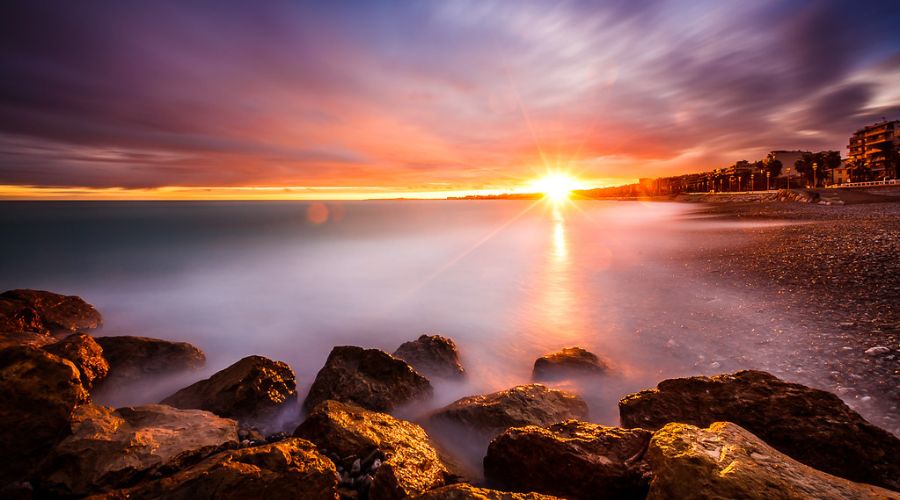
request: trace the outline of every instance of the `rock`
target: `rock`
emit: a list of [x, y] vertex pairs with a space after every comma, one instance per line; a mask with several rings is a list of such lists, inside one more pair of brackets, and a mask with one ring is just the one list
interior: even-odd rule
[[900, 441], [890, 433], [869, 423], [831, 393], [783, 381], [765, 372], [753, 371], [741, 371], [712, 377], [696, 377], [665, 380], [655, 389], [628, 395], [619, 402], [622, 426], [658, 429], [670, 422], [686, 423], [703, 427], [718, 421], [730, 421], [750, 431], [778, 450], [809, 466], [854, 481], [868, 483], [900, 490]]
[[314, 444], [302, 439], [292, 438], [287, 440], [236, 450], [223, 451], [173, 475], [112, 494], [111, 498], [192, 500], [199, 499], [211, 499], [284, 498], [337, 500], [338, 474], [333, 463], [318, 451]]
[[235, 418], [248, 425], [261, 424], [273, 417], [279, 408], [286, 403], [296, 401], [296, 381], [294, 371], [285, 363], [254, 355], [246, 357], [206, 379], [197, 382], [165, 398], [161, 403], [180, 408], [190, 408], [207, 410], [222, 416]]
[[56, 446], [35, 477], [35, 483], [39, 491], [54, 495], [77, 496], [129, 486], [140, 480], [168, 470], [175, 470], [222, 449], [237, 446], [237, 422], [198, 410], [181, 410], [163, 405], [149, 405], [114, 409], [86, 404], [77, 410], [72, 426], [72, 433]]
[[5, 332], [0, 331], [0, 349], [4, 349], [8, 347], [21, 346], [42, 347], [49, 344], [55, 343], [57, 339], [48, 335], [25, 331]]
[[900, 494], [865, 484], [856, 483], [827, 474], [802, 464], [779, 452], [748, 431], [733, 423], [718, 421], [705, 430], [691, 425], [674, 423], [668, 424], [654, 434], [648, 449], [647, 457], [653, 471], [653, 478], [650, 484], [648, 499], [705, 499], [710, 498], [777, 499], [900, 499]]
[[91, 401], [89, 395], [82, 385], [77, 368], [69, 361], [37, 348], [26, 346], [19, 346], [0, 350], [0, 452], [4, 465], [0, 469], [0, 486], [26, 477], [57, 443], [69, 434], [71, 417], [77, 406]]
[[44, 346], [44, 350], [50, 352], [70, 361], [79, 369], [81, 381], [84, 387], [89, 390], [97, 383], [106, 377], [109, 370], [109, 365], [103, 354], [103, 350], [97, 342], [89, 335], [82, 333], [75, 333], [56, 343]]
[[448, 471], [424, 430], [416, 424], [397, 419], [387, 414], [368, 410], [358, 406], [334, 401], [326, 401], [315, 408], [304, 422], [295, 430], [294, 435], [311, 441], [335, 454], [334, 458], [343, 469], [349, 470], [356, 459], [360, 459], [360, 471], [368, 474], [377, 459], [382, 463], [374, 469], [369, 496], [372, 500], [401, 498], [418, 494], [443, 485], [448, 478]]
[[441, 426], [448, 424], [458, 425], [486, 436], [493, 437], [511, 427], [530, 425], [545, 426], [571, 419], [585, 419], [588, 412], [587, 404], [577, 395], [567, 392], [548, 388], [539, 384], [517, 386], [507, 390], [485, 395], [472, 396], [461, 399], [433, 413], [428, 419], [432, 423]]
[[72, 332], [100, 327], [101, 315], [93, 306], [76, 296], [67, 296], [45, 291], [21, 289], [5, 291], [0, 296], [0, 331], [26, 331], [40, 333]]
[[205, 355], [201, 350], [186, 342], [173, 342], [159, 339], [131, 336], [96, 337], [97, 342], [103, 349], [104, 355], [110, 365], [109, 382], [128, 382], [141, 379], [147, 376], [155, 376], [202, 367], [205, 363]]
[[544, 428], [536, 426], [510, 428], [492, 441], [484, 459], [485, 476], [491, 484], [506, 490], [525, 492], [535, 491], [575, 499], [595, 498], [598, 491], [608, 498], [642, 498], [647, 494], [648, 470], [642, 460], [652, 433], [642, 429], [624, 429], [571, 420]]
[[596, 375], [605, 373], [608, 369], [607, 365], [594, 354], [580, 347], [572, 347], [542, 356], [535, 361], [533, 369], [533, 380], [551, 380], [563, 378], [572, 375]]
[[437, 335], [421, 335], [417, 340], [404, 343], [394, 352], [394, 356], [407, 362], [418, 372], [430, 377], [457, 378], [464, 376], [465, 372], [460, 362], [457, 348], [452, 339]]
[[883, 346], [876, 346], [868, 349], [864, 351], [865, 355], [874, 356], [890, 353], [890, 348]]
[[536, 493], [516, 493], [489, 489], [477, 487], [464, 483], [458, 483], [434, 489], [426, 492], [414, 498], [417, 500], [555, 500], [559, 498], [557, 497]]
[[323, 368], [319, 371], [304, 403], [304, 408], [309, 411], [323, 401], [332, 400], [353, 403], [375, 411], [390, 411], [398, 406], [420, 399], [432, 397], [433, 391], [431, 383], [405, 362], [377, 349], [365, 349], [353, 346], [339, 346], [333, 348]]

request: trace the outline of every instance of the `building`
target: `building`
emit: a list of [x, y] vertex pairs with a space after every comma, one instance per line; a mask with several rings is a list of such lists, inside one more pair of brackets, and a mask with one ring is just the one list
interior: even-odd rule
[[852, 165], [864, 165], [868, 167], [868, 175], [873, 179], [893, 178], [897, 176], [896, 167], [896, 151], [900, 150], [900, 120], [894, 120], [880, 122], [863, 128], [857, 131], [850, 137], [848, 147], [849, 152], [848, 163]]

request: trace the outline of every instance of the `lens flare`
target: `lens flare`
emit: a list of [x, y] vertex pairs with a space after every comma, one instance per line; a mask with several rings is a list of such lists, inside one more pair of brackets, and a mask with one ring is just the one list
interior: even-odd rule
[[531, 186], [534, 190], [544, 194], [545, 198], [555, 203], [561, 202], [569, 199], [572, 191], [578, 187], [578, 183], [572, 178], [566, 175], [560, 174], [552, 174], [543, 177], [535, 181]]

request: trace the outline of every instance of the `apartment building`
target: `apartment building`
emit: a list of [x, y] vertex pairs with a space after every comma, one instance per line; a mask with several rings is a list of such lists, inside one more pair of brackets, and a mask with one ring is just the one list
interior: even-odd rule
[[900, 150], [900, 120], [894, 120], [880, 122], [863, 128], [855, 132], [850, 138], [848, 146], [848, 164], [863, 163], [871, 169], [871, 176], [875, 179], [897, 176], [893, 164], [888, 155], [893, 151]]

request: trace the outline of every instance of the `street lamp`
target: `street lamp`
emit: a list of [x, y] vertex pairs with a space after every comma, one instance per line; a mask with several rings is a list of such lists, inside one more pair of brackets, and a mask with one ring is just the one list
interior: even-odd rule
[[766, 189], [767, 191], [770, 189], [769, 182], [770, 175], [770, 171], [767, 170], [766, 173]]
[[817, 163], [813, 162], [812, 166], [813, 174], [813, 188], [817, 187], [817, 174], [816, 176], [817, 168]]

